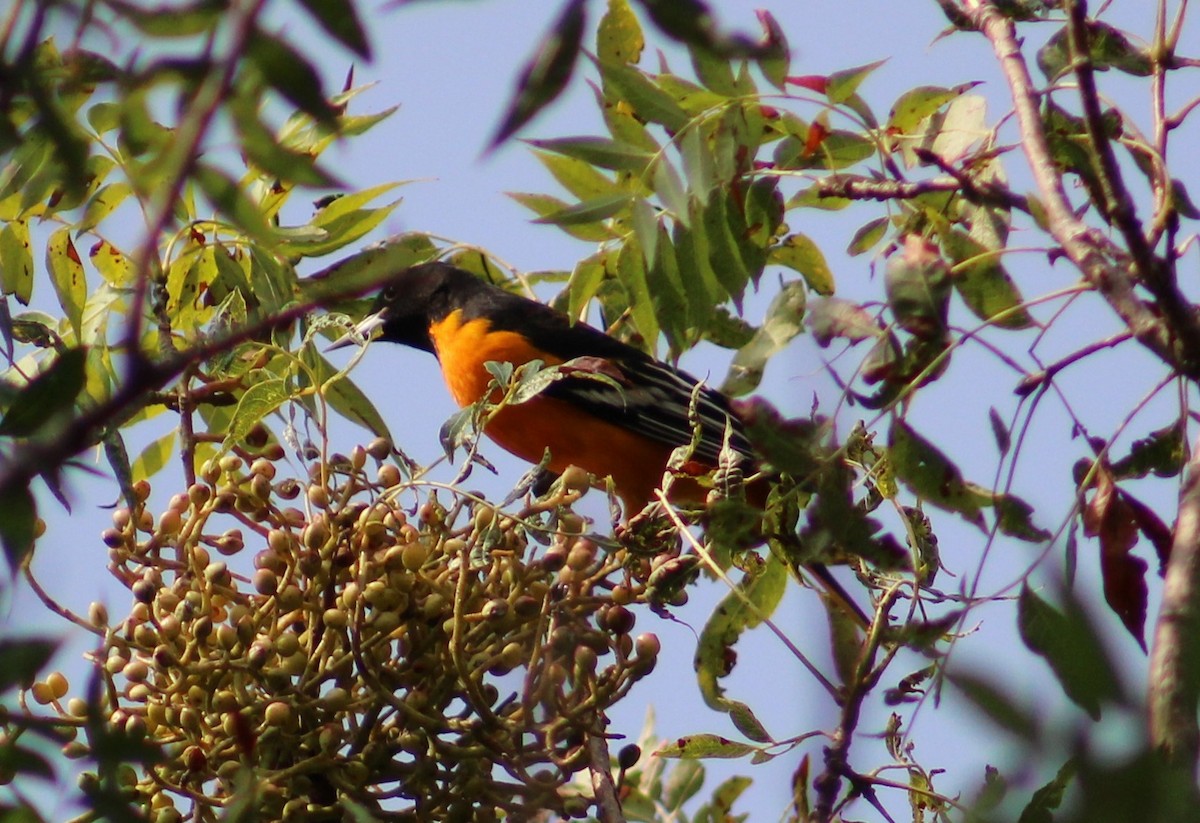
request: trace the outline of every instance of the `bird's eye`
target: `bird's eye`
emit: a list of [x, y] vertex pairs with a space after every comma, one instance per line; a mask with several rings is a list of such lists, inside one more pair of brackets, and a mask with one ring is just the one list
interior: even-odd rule
[[394, 300], [397, 295], [397, 290], [395, 286], [386, 286], [381, 293], [381, 296], [385, 301], [390, 302]]

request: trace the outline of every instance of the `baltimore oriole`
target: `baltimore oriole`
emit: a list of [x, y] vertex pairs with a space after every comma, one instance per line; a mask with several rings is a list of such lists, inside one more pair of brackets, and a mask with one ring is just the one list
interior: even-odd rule
[[[751, 467], [756, 459], [729, 398], [685, 373], [582, 322], [574, 323], [565, 315], [541, 303], [511, 293], [467, 271], [439, 261], [412, 266], [394, 277], [375, 300], [373, 311], [356, 329], [363, 337], [403, 344], [435, 354], [453, 399], [463, 408], [480, 401], [494, 384], [485, 362], [508, 362], [517, 367], [538, 359], [548, 366], [569, 365], [542, 393], [524, 403], [503, 406], [486, 423], [485, 434], [506, 450], [536, 465], [549, 450], [548, 470], [559, 475], [571, 464], [584, 469], [603, 484], [608, 477], [624, 504], [626, 517], [632, 517], [654, 499], [674, 448], [694, 443], [694, 419], [701, 433], [691, 454], [692, 462], [710, 470], [717, 466], [723, 449], [727, 448]], [[684, 476], [672, 484], [672, 498], [702, 503], [702, 488]], [[854, 610], [858, 611], [823, 566], [810, 569]], [[347, 337], [334, 346], [349, 344]]]

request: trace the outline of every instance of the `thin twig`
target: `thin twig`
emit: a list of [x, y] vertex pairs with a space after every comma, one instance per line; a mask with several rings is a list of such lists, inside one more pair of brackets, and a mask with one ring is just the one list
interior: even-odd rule
[[[842, 712], [837, 728], [832, 735], [832, 742], [824, 751], [825, 770], [812, 782], [818, 796], [813, 818], [824, 823], [834, 820], [840, 786], [843, 779], [849, 779], [857, 792], [878, 808], [870, 783], [862, 780], [849, 766], [849, 752], [859, 721], [864, 700], [876, 684], [886, 666], [875, 667], [875, 655], [883, 643], [885, 631], [888, 627], [887, 620], [876, 618], [867, 636], [853, 675], [847, 682], [845, 699], [842, 704]], [[904, 584], [899, 580], [883, 592], [876, 612], [877, 616], [888, 615]]]
[[743, 605], [771, 630], [829, 694], [836, 700], [840, 700], [840, 690], [822, 674], [808, 658], [767, 615], [763, 614], [761, 610], [723, 570], [708, 551], [693, 535], [661, 490], [657, 490], [656, 494], [665, 512], [679, 533], [705, 563], [708, 570], [725, 583], [734, 594], [741, 600]]

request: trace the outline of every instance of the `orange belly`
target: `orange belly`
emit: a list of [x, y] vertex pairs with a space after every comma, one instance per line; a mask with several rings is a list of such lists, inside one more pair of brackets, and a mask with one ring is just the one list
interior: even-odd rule
[[[571, 465], [580, 466], [601, 481], [610, 476], [630, 515], [650, 501], [659, 486], [672, 449], [614, 424], [608, 423], [568, 402], [549, 397], [537, 397], [525, 403], [501, 409], [485, 427], [485, 433], [502, 448], [532, 463], [540, 463], [547, 448], [551, 451], [549, 469], [558, 474]], [[519, 366], [538, 358], [550, 365], [560, 365], [563, 360], [551, 358], [531, 347], [519, 333], [492, 330], [485, 319], [464, 320], [457, 310], [429, 330], [450, 392], [461, 408], [477, 402], [484, 394], [493, 378], [483, 365], [486, 361], [507, 362]]]
[[506, 450], [532, 463], [540, 462], [547, 448], [551, 455], [548, 468], [558, 474], [571, 465], [579, 466], [595, 476], [601, 482], [610, 476], [629, 516], [637, 512], [653, 498], [655, 489], [660, 487], [663, 474], [672, 450], [619, 426], [607, 423], [565, 401], [539, 396], [526, 403], [501, 409], [485, 427], [486, 434]]

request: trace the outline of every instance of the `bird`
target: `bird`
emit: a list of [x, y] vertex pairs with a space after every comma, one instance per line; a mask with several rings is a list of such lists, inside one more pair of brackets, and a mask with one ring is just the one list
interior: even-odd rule
[[[706, 489], [696, 476], [710, 472], [732, 455], [736, 464], [753, 468], [758, 461], [730, 398], [689, 374], [545, 304], [507, 291], [468, 271], [440, 260], [414, 265], [395, 274], [378, 294], [367, 317], [330, 348], [348, 346], [356, 340], [393, 342], [434, 354], [452, 398], [461, 407], [498, 398], [494, 377], [484, 364], [491, 360], [517, 367], [536, 361], [559, 368], [558, 378], [526, 403], [503, 405], [485, 422], [484, 433], [505, 450], [530, 463], [539, 464], [548, 453], [547, 470], [557, 476], [573, 465], [585, 470], [603, 487], [610, 480], [628, 519], [655, 500], [674, 450], [692, 444], [687, 471], [670, 485], [672, 502], [703, 503]], [[848, 605], [862, 623], [866, 619], [822, 565], [809, 568]], [[761, 507], [766, 499], [764, 474], [750, 488], [749, 499]]]

